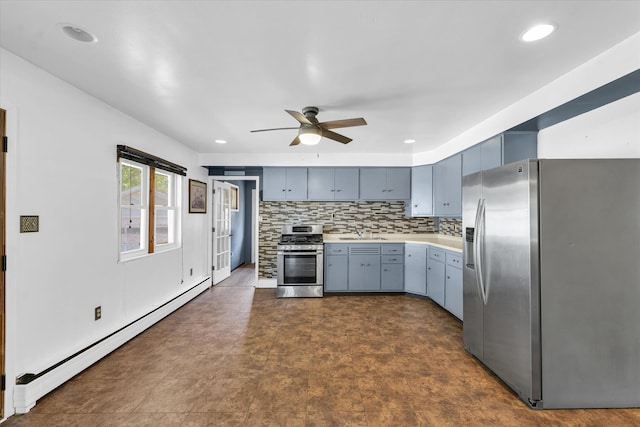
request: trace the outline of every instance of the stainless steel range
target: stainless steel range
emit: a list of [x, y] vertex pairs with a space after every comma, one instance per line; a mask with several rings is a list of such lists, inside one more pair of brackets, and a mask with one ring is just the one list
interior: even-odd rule
[[277, 248], [277, 297], [323, 297], [323, 225], [283, 225], [281, 238]]

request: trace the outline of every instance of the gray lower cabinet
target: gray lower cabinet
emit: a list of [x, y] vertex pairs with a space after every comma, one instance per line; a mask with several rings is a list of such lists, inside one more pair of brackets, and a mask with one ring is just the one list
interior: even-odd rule
[[427, 268], [428, 296], [433, 300], [455, 316], [462, 320], [463, 316], [463, 293], [462, 270], [462, 254], [431, 246], [429, 249], [429, 257], [427, 263]]
[[444, 307], [445, 303], [445, 251], [432, 246], [429, 246], [429, 256], [427, 262], [427, 284], [428, 282], [427, 295], [434, 301]]
[[325, 255], [324, 276], [324, 288], [326, 292], [333, 292], [348, 291], [348, 244], [326, 244], [324, 248]]
[[405, 245], [404, 270], [405, 274], [404, 275], [405, 282], [404, 287], [405, 292], [415, 294], [426, 296], [427, 294], [427, 258], [428, 246], [421, 244], [408, 243]]
[[444, 307], [450, 312], [460, 319], [462, 320], [463, 316], [463, 290], [461, 262], [461, 255], [447, 252], [446, 257], [447, 260], [445, 270], [445, 300]]
[[382, 251], [381, 262], [381, 291], [404, 291], [404, 254], [405, 244], [384, 244], [380, 246]]
[[[350, 248], [348, 272], [348, 287], [350, 291], [379, 291], [381, 288], [381, 269], [380, 256], [371, 254], [358, 254], [359, 251], [357, 247], [354, 254], [350, 252], [355, 248]], [[376, 249], [379, 251], [379, 247]]]

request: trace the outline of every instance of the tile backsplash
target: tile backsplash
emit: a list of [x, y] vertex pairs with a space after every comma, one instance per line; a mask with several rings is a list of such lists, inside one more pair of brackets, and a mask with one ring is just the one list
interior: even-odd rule
[[[307, 201], [289, 202], [271, 202], [261, 201], [259, 206], [261, 218], [259, 236], [259, 277], [264, 278], [276, 278], [276, 247], [281, 234], [281, 225], [295, 223], [305, 223], [324, 224], [324, 233], [355, 233], [356, 228], [367, 232], [387, 234], [396, 233], [438, 233], [436, 218], [409, 218], [405, 216], [405, 202], [311, 202]], [[447, 221], [447, 230], [444, 234], [453, 235], [453, 226]]]
[[443, 234], [445, 235], [461, 237], [462, 235], [462, 222], [460, 218], [439, 218], [438, 231], [439, 234]]

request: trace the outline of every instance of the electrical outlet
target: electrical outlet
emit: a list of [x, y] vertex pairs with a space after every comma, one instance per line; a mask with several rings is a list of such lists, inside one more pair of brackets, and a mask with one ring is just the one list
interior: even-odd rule
[[193, 276], [193, 268], [190, 268], [190, 276]]
[[96, 306], [94, 310], [94, 320], [96, 321], [100, 319], [101, 317], [101, 306]]

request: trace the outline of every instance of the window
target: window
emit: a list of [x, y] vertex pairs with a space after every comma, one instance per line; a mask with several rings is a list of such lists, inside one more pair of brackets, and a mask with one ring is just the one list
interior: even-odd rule
[[[180, 211], [179, 206], [181, 177], [176, 174], [128, 160], [120, 159], [120, 192], [120, 260], [125, 260], [156, 252], [168, 250], [179, 247], [180, 239]], [[148, 190], [153, 187], [153, 191]]]
[[146, 242], [147, 238], [146, 231], [148, 205], [147, 201], [148, 197], [147, 183], [148, 167], [130, 162], [120, 161], [120, 247], [121, 259], [131, 258], [146, 253]]

